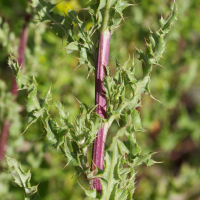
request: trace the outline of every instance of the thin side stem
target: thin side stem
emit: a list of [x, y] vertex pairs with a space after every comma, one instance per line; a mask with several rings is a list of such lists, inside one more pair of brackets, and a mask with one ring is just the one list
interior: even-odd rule
[[[20, 67], [22, 68], [23, 62], [24, 62], [25, 50], [27, 44], [28, 36], [28, 28], [27, 26], [30, 19], [30, 15], [26, 13], [24, 19], [24, 23], [21, 34], [19, 47], [18, 50], [18, 62]], [[5, 120], [2, 127], [0, 142], [0, 161], [4, 158], [4, 154], [5, 148], [7, 141], [9, 130], [10, 125], [10, 121], [6, 120]], [[14, 100], [12, 101], [15, 101], [17, 97], [18, 91], [16, 80], [16, 79], [14, 76], [11, 91], [12, 95], [14, 96]]]

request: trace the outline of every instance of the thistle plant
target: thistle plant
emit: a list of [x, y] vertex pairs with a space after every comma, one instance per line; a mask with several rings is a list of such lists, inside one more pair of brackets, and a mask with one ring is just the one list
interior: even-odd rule
[[[153, 98], [149, 88], [150, 82], [150, 76], [154, 66], [159, 65], [159, 61], [163, 54], [165, 47], [165, 42], [164, 37], [170, 31], [173, 24], [177, 18], [177, 6], [174, 0], [171, 6], [171, 12], [167, 19], [161, 18], [160, 23], [161, 27], [157, 32], [150, 32], [149, 40], [146, 43], [146, 51], [137, 48], [138, 57], [142, 62], [143, 75], [139, 80], [135, 74], [135, 69], [134, 58], [128, 60], [122, 64], [116, 62], [116, 73], [112, 76], [109, 69], [109, 52], [111, 36], [120, 24], [123, 19], [123, 10], [132, 5], [125, 1], [121, 0], [101, 0], [86, 9], [90, 14], [93, 25], [88, 30], [86, 26], [86, 22], [80, 20], [77, 13], [68, 9], [67, 16], [61, 16], [53, 12], [53, 8], [57, 5], [43, 0], [32, 0], [32, 6], [39, 14], [38, 22], [50, 21], [49, 24], [57, 36], [68, 41], [65, 50], [67, 54], [77, 50], [80, 54], [78, 66], [88, 65], [88, 75], [95, 73], [95, 105], [90, 107], [85, 104], [80, 102], [80, 113], [73, 123], [69, 115], [61, 103], [57, 101], [53, 102], [54, 106], [59, 110], [59, 120], [56, 120], [51, 117], [50, 112], [52, 97], [50, 88], [43, 99], [38, 99], [37, 88], [37, 83], [34, 77], [30, 78], [21, 75], [20, 67], [16, 59], [12, 55], [9, 59], [9, 64], [16, 78], [17, 85], [19, 90], [27, 90], [28, 95], [26, 108], [28, 115], [28, 124], [27, 128], [36, 121], [40, 120], [46, 132], [46, 139], [58, 150], [63, 153], [66, 158], [66, 164], [72, 163], [79, 174], [83, 173], [87, 178], [90, 185], [90, 190], [84, 189], [86, 195], [86, 199], [104, 199], [102, 200], [132, 199], [135, 187], [135, 168], [144, 162], [148, 167], [156, 162], [151, 158], [153, 153], [143, 155], [135, 136], [135, 131], [144, 131], [141, 124], [141, 120], [137, 108], [141, 106], [141, 95], [146, 94]], [[120, 127], [118, 131], [113, 137], [111, 142], [105, 150], [107, 133], [114, 121], [118, 123]], [[88, 163], [88, 148], [93, 145], [92, 159], [92, 163]], [[118, 20], [115, 16], [119, 16]]]

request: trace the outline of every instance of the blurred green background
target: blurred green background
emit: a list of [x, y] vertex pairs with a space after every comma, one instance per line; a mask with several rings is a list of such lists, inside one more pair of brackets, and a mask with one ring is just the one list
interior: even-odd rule
[[[144, 153], [157, 152], [153, 158], [159, 163], [151, 167], [141, 166], [137, 169], [136, 190], [134, 196], [134, 200], [200, 200], [200, 86], [200, 72], [199, 68], [200, 48], [200, 0], [177, 0], [179, 11], [178, 20], [170, 33], [166, 38], [167, 42], [165, 53], [160, 63], [162, 67], [156, 66], [152, 72], [151, 91], [153, 95], [160, 103], [147, 96], [143, 96], [140, 111], [143, 126], [147, 132], [137, 132], [136, 137]], [[40, 123], [33, 124], [22, 136], [21, 134], [27, 126], [25, 105], [26, 101], [26, 94], [23, 90], [19, 92], [17, 100], [14, 104], [10, 92], [13, 75], [7, 64], [7, 60], [10, 52], [16, 56], [25, 13], [28, 6], [26, 0], [14, 1], [13, 0], [0, 1], [0, 114], [0, 131], [3, 123], [7, 119], [12, 121], [6, 148], [6, 155], [13, 157], [22, 163], [22, 167], [26, 171], [31, 168], [33, 185], [39, 184], [40, 200], [83, 200], [84, 192], [79, 185], [78, 182], [85, 187], [89, 187], [84, 176], [78, 177], [71, 165], [65, 167], [65, 158], [45, 141], [43, 128]], [[28, 76], [34, 76], [38, 83], [39, 94], [42, 98], [51, 86], [53, 99], [61, 101], [69, 112], [73, 120], [79, 111], [79, 104], [76, 98], [89, 105], [94, 105], [94, 78], [92, 74], [87, 80], [87, 65], [74, 70], [78, 62], [76, 54], [66, 55], [64, 48], [68, 42], [59, 38], [52, 32], [47, 23], [36, 25], [33, 18], [29, 25], [29, 35], [24, 64], [23, 73]], [[115, 72], [115, 62], [123, 63], [134, 53], [137, 76], [141, 77], [141, 62], [137, 60], [136, 47], [145, 49], [144, 39], [148, 38], [150, 28], [153, 32], [158, 29], [160, 16], [166, 17], [170, 11], [170, 1], [148, 0], [143, 1], [135, 0], [135, 5], [125, 10], [125, 18], [120, 27], [114, 33], [111, 40], [110, 59], [111, 72]], [[3, 169], [7, 169], [5, 158], [0, 164], [0, 200], [18, 200], [23, 199], [23, 191], [12, 182], [12, 177]], [[82, 8], [86, 7], [88, 0], [80, 1], [76, 0], [68, 1], [63, 0], [56, 7], [54, 11], [67, 14], [67, 8], [77, 10], [81, 19], [87, 20], [89, 16]], [[115, 134], [118, 126], [114, 124], [109, 131], [109, 135]], [[56, 117], [56, 111], [52, 108], [52, 115]]]

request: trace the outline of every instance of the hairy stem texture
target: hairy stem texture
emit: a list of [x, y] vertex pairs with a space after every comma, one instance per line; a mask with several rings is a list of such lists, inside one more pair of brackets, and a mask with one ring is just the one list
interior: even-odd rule
[[[106, 118], [106, 104], [105, 89], [103, 84], [103, 80], [106, 73], [105, 66], [107, 66], [108, 65], [109, 55], [110, 42], [111, 34], [109, 31], [104, 31], [104, 32], [100, 34], [98, 50], [98, 55], [96, 67], [95, 86], [95, 104], [97, 105], [96, 110], [96, 111], [102, 118]], [[92, 170], [95, 170], [96, 166], [101, 169], [103, 169], [104, 155], [104, 149], [107, 133], [107, 128], [102, 124], [101, 128], [100, 129], [97, 134], [97, 136], [94, 142], [92, 159], [93, 161], [92, 166]], [[100, 182], [98, 178], [93, 179], [93, 186], [100, 194], [102, 189], [101, 186]]]

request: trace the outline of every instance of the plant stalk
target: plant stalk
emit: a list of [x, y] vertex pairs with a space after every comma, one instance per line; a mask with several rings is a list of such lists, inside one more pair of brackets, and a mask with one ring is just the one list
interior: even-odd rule
[[[98, 51], [96, 67], [95, 82], [95, 105], [97, 105], [96, 110], [97, 114], [99, 114], [103, 119], [107, 118], [106, 109], [106, 102], [105, 89], [103, 83], [104, 78], [106, 75], [106, 71], [105, 66], [108, 66], [109, 54], [110, 45], [111, 33], [108, 28], [109, 15], [109, 11], [111, 6], [111, 1], [107, 0], [106, 8], [102, 27], [99, 38]], [[104, 150], [106, 139], [108, 129], [103, 122], [99, 131], [98, 131], [96, 139], [94, 140], [92, 156], [92, 170], [95, 170], [97, 166], [98, 168], [103, 169], [104, 157]], [[102, 193], [102, 189], [101, 184], [98, 178], [94, 178], [96, 179], [93, 179], [93, 188], [97, 190], [97, 192], [101, 194]]]
[[[106, 76], [106, 71], [105, 66], [109, 65], [108, 64], [109, 55], [110, 41], [111, 33], [109, 32], [103, 32], [100, 36], [98, 51], [98, 52], [95, 81], [95, 105], [97, 105], [96, 110], [97, 114], [99, 114], [102, 118], [106, 118], [106, 104], [105, 89], [103, 83], [104, 76]], [[93, 148], [92, 161], [93, 161], [92, 166], [92, 170], [95, 170], [96, 166], [101, 169], [103, 169], [104, 155], [104, 150], [107, 133], [107, 129], [104, 124], [102, 124], [100, 130], [98, 131], [97, 136], [94, 142]], [[93, 188], [95, 188], [100, 194], [102, 189], [100, 182], [98, 178], [93, 179]]]
[[4, 152], [7, 141], [8, 134], [10, 125], [10, 123], [8, 120], [4, 122], [3, 125], [1, 133], [0, 148], [0, 162], [4, 157]]
[[[24, 19], [24, 23], [21, 34], [19, 47], [18, 50], [18, 61], [19, 65], [21, 68], [22, 70], [23, 61], [24, 63], [25, 49], [27, 44], [28, 36], [28, 23], [30, 19], [30, 15], [27, 13], [26, 12]], [[7, 141], [9, 130], [10, 125], [10, 121], [9, 120], [5, 120], [2, 127], [0, 142], [0, 161], [4, 158], [4, 154], [5, 148]], [[18, 92], [18, 88], [17, 86], [16, 79], [14, 76], [11, 91], [11, 92], [14, 98], [13, 101], [16, 101], [17, 96]]]

